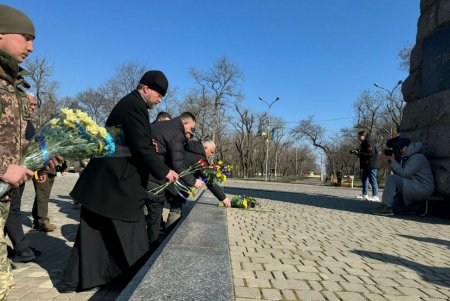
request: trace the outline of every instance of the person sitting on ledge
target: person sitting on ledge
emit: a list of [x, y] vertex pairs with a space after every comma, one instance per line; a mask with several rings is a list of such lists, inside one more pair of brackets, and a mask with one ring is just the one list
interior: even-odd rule
[[400, 162], [396, 162], [394, 154], [387, 157], [393, 174], [386, 176], [384, 191], [382, 197], [382, 204], [378, 207], [374, 213], [379, 215], [408, 214], [419, 214], [426, 200], [434, 191], [434, 181], [431, 167], [425, 155], [421, 153], [424, 146], [422, 142], [411, 143], [411, 140], [406, 138], [400, 138], [393, 144], [393, 148], [398, 149], [401, 156]]

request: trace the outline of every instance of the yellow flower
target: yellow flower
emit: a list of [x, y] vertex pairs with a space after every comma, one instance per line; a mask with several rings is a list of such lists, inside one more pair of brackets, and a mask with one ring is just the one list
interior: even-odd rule
[[69, 127], [71, 128], [75, 128], [74, 124], [68, 120], [66, 119], [64, 119], [63, 123]]
[[222, 176], [222, 172], [221, 174], [220, 172], [216, 174], [216, 176], [217, 178], [221, 178]]
[[223, 164], [223, 163], [221, 160], [216, 163], [219, 165]]
[[59, 118], [55, 118], [50, 121], [50, 122], [52, 125], [56, 125], [59, 121]]
[[98, 130], [97, 127], [93, 126], [87, 126], [85, 130], [86, 130], [86, 132], [93, 136], [96, 136], [98, 134]]
[[244, 199], [242, 203], [245, 209], [246, 208], [248, 207], [247, 199]]
[[71, 110], [67, 108], [63, 108], [62, 107], [61, 112], [66, 115], [73, 112], [71, 111], [73, 110]]
[[101, 135], [104, 139], [106, 137], [107, 133], [106, 129], [102, 127], [99, 129], [100, 136]]
[[221, 178], [221, 183], [224, 183], [225, 182], [227, 178], [226, 175], [223, 175], [222, 180]]

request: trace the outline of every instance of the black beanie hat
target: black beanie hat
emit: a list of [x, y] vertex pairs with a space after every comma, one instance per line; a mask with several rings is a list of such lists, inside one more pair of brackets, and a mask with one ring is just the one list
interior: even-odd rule
[[14, 8], [4, 5], [0, 5], [0, 34], [24, 34], [32, 36], [34, 39], [35, 35], [35, 29], [33, 24], [31, 20], [25, 14], [18, 10]]
[[407, 138], [400, 138], [393, 144], [393, 148], [401, 149], [405, 146], [409, 146], [409, 145], [411, 142], [411, 140]]
[[164, 97], [166, 93], [168, 88], [168, 81], [166, 77], [163, 72], [156, 70], [150, 70], [152, 71], [147, 71], [142, 77], [139, 83], [147, 86], [151, 89], [158, 92], [159, 93]]

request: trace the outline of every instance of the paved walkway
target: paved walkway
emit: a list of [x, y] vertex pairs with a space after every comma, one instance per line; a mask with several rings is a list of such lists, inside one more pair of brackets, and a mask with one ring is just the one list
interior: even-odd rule
[[[256, 182], [244, 182], [229, 180], [227, 184], [227, 194], [246, 193], [257, 198], [262, 206], [274, 209], [272, 213], [252, 212], [235, 209], [227, 210], [229, 241], [236, 301], [260, 299], [274, 300], [450, 300], [450, 221], [431, 217], [421, 218], [398, 218], [374, 216], [370, 214], [374, 204], [353, 199], [358, 190], [302, 185]], [[56, 289], [76, 234], [79, 210], [74, 209], [68, 194], [77, 178], [76, 174], [56, 178], [49, 205], [49, 216], [59, 229], [47, 234], [30, 229], [32, 199], [34, 195], [31, 183], [27, 184], [23, 200], [24, 228], [33, 246], [41, 250], [42, 254], [35, 263], [17, 264], [14, 273], [17, 285], [7, 300], [113, 300], [117, 293], [106, 290], [60, 294]]]
[[[294, 185], [274, 183], [228, 181], [226, 193], [245, 194], [256, 197], [262, 206], [274, 209], [271, 213], [234, 209], [227, 211], [230, 249], [236, 301], [253, 300], [399, 300], [450, 300], [450, 221], [431, 217], [403, 218], [375, 216], [370, 214], [376, 204], [352, 199], [360, 190], [304, 185]], [[262, 191], [258, 189], [269, 189], [273, 191]]]
[[53, 187], [49, 203], [49, 219], [58, 227], [54, 232], [47, 233], [31, 230], [32, 220], [31, 211], [34, 198], [34, 191], [32, 182], [27, 182], [22, 202], [22, 209], [24, 218], [23, 227], [26, 234], [30, 241], [32, 246], [43, 253], [35, 262], [25, 263], [15, 263], [14, 276], [16, 284], [14, 289], [8, 297], [8, 300], [19, 300], [23, 301], [32, 300], [89, 300], [95, 293], [95, 291], [76, 293], [68, 293], [60, 294], [55, 288], [58, 284], [74, 241], [78, 224], [79, 213], [79, 209], [74, 209], [71, 199], [68, 195], [79, 175], [70, 173], [65, 176], [58, 176]]

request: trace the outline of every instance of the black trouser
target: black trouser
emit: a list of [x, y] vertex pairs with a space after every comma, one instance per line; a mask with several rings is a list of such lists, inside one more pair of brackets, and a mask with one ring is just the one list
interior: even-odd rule
[[17, 190], [14, 196], [10, 202], [10, 209], [8, 217], [6, 221], [4, 230], [10, 239], [12, 243], [14, 250], [18, 252], [23, 251], [29, 248], [29, 240], [25, 237], [22, 225], [21, 204], [21, 200], [25, 185], [26, 184], [22, 184]]
[[36, 196], [33, 205], [32, 211], [32, 215], [35, 221], [39, 221], [40, 220], [48, 217], [48, 203], [55, 176], [53, 175], [48, 175], [46, 182], [37, 182], [33, 181]]
[[172, 212], [181, 213], [182, 209], [183, 208], [186, 201], [186, 200], [181, 197], [182, 196], [176, 195], [174, 194], [169, 191], [166, 191], [166, 199], [170, 206], [170, 212]]
[[[146, 205], [148, 213], [146, 218], [148, 241], [150, 245], [156, 243], [159, 237], [160, 225], [161, 221], [161, 217], [166, 199], [164, 192], [159, 193], [161, 194], [156, 195], [150, 192], [147, 192], [146, 201]], [[157, 183], [149, 182], [147, 187], [148, 191], [159, 186]]]

